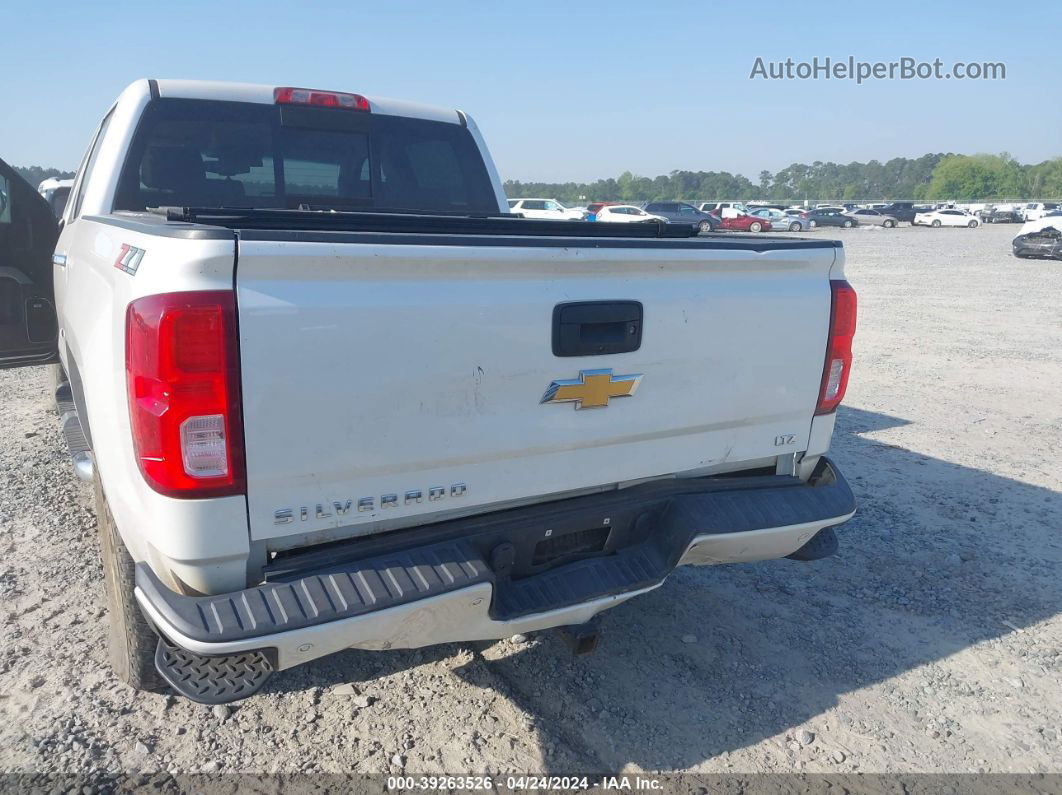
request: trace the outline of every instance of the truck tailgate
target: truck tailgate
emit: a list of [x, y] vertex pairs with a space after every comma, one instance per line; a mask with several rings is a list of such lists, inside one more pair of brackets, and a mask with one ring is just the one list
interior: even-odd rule
[[[461, 246], [411, 235], [243, 232], [238, 242], [237, 291], [251, 537], [277, 548], [377, 532], [583, 489], [761, 459], [805, 449], [820, 383], [830, 312], [829, 272], [838, 250], [830, 244], [795, 246], [786, 241], [747, 247], [721, 242], [530, 240], [483, 239]], [[559, 357], [552, 352], [554, 306], [566, 301], [639, 301], [643, 307], [642, 341], [638, 350], [610, 355]], [[594, 410], [575, 410], [576, 403], [541, 402], [553, 380], [579, 380], [581, 371], [612, 369], [613, 379], [641, 375], [636, 393]]]

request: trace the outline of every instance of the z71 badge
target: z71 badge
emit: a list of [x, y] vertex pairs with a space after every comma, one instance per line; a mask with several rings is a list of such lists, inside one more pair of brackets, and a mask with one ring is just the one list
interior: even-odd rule
[[125, 244], [121, 244], [119, 254], [114, 263], [114, 267], [130, 275], [135, 275], [146, 252], [142, 249]]

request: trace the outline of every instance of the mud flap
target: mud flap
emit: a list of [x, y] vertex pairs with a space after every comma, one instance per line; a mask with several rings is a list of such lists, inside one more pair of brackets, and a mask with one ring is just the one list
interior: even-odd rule
[[273, 673], [274, 667], [263, 652], [256, 651], [235, 655], [205, 657], [183, 650], [160, 637], [155, 656], [155, 665], [162, 677], [180, 694], [192, 701], [205, 704], [224, 704], [247, 698], [257, 692]]

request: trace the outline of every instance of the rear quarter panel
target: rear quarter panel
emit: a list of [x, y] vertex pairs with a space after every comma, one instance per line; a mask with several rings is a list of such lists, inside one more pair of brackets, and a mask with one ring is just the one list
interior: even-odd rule
[[[59, 245], [67, 254], [64, 300], [60, 312], [63, 341], [81, 379], [85, 405], [80, 411], [82, 421], [89, 424], [97, 473], [120, 533], [135, 560], [147, 560], [161, 577], [172, 582], [172, 573], [197, 591], [215, 592], [245, 587], [247, 572], [248, 538], [245, 497], [183, 500], [162, 496], [147, 485], [136, 462], [130, 428], [125, 375], [125, 317], [130, 301], [158, 293], [232, 288], [235, 244], [230, 233], [228, 239], [198, 240], [168, 238], [125, 228], [92, 216], [78, 219], [65, 228]], [[145, 251], [135, 275], [114, 267], [123, 243]]]

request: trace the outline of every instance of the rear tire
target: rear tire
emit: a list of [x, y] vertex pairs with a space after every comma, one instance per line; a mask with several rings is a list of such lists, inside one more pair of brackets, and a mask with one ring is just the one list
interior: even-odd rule
[[754, 222], [750, 224], [749, 231], [755, 233], [759, 233], [762, 229], [762, 225], [758, 222]]
[[135, 578], [134, 563], [119, 535], [97, 475], [94, 481], [96, 509], [109, 627], [108, 642], [111, 665], [118, 678], [134, 689], [157, 692], [166, 690], [168, 686], [155, 667], [154, 660], [158, 637], [147, 622], [134, 596]]
[[791, 223], [789, 226], [789, 232], [797, 232], [801, 230], [801, 223]]

